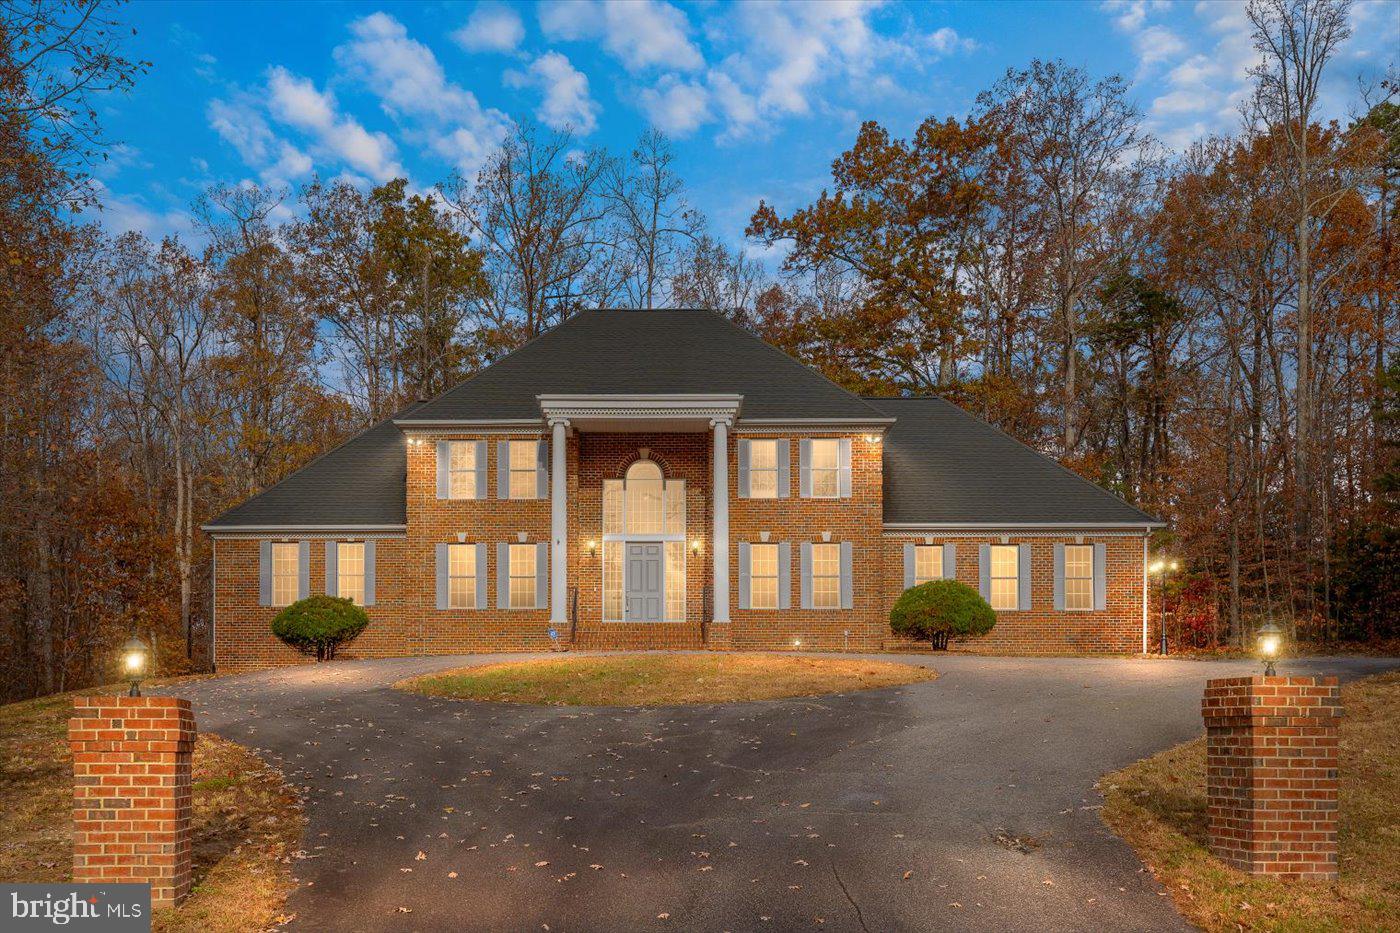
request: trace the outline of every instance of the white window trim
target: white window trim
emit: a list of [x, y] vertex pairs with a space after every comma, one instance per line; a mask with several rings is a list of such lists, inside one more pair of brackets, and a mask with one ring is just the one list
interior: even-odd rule
[[[810, 498], [828, 500], [841, 499], [841, 443], [839, 438], [811, 438], [809, 442], [810, 460], [808, 464]], [[830, 444], [835, 447], [835, 467], [816, 467], [816, 449], [818, 444]], [[816, 492], [817, 486], [816, 478], [819, 472], [824, 474], [831, 473], [834, 487], [834, 492], [830, 494], [820, 494]]]
[[[777, 542], [749, 542], [749, 609], [754, 610], [775, 611], [780, 609], [782, 603], [780, 554], [779, 549], [782, 545]], [[753, 572], [754, 564], [754, 548], [773, 548], [773, 573], [771, 577], [765, 575], [761, 577]], [[774, 579], [773, 596], [773, 604], [769, 606], [758, 606], [754, 599], [755, 590], [753, 584], [756, 579]], [[838, 605], [839, 603], [839, 579], [838, 581]], [[838, 577], [839, 575], [839, 557], [838, 559]]]
[[[748, 465], [748, 476], [749, 486], [747, 498], [759, 500], [768, 500], [780, 498], [779, 493], [780, 470], [778, 461], [779, 453], [779, 440], [775, 438], [754, 438], [745, 440], [749, 444]], [[755, 460], [753, 454], [756, 445], [771, 445], [773, 453], [773, 463], [771, 467], [754, 467]], [[754, 477], [759, 474], [772, 475], [772, 493], [760, 495], [754, 493]]]
[[[297, 601], [300, 590], [300, 545], [296, 542], [272, 542], [271, 549], [271, 571], [270, 606], [277, 608], [283, 608]], [[287, 574], [279, 574], [278, 565], [278, 554], [280, 549], [290, 549], [293, 555], [290, 574], [292, 598], [286, 601], [278, 601], [278, 580]]]
[[[1094, 600], [1095, 592], [1095, 571], [1094, 548], [1093, 544], [1075, 544], [1065, 543], [1064, 548], [1064, 559], [1063, 576], [1061, 582], [1064, 607], [1063, 612], [1095, 612]], [[1069, 572], [1069, 552], [1071, 548], [1084, 548], [1088, 553], [1088, 576], [1070, 577]], [[1087, 605], [1080, 607], [1073, 607], [1069, 606], [1070, 596], [1069, 583], [1071, 579], [1080, 580], [1087, 580], [1089, 585]]]
[[[506, 489], [509, 501], [539, 500], [539, 472], [540, 440], [533, 438], [528, 439], [512, 439], [503, 442], [507, 444], [506, 464], [508, 473], [506, 483]], [[528, 468], [515, 466], [515, 450], [517, 445], [532, 445], [533, 455]], [[517, 474], [529, 473], [529, 495], [515, 495], [515, 481]]]
[[[477, 605], [478, 583], [478, 577], [482, 572], [482, 568], [477, 565], [477, 557], [479, 553], [475, 543], [456, 542], [448, 544], [447, 575], [447, 610], [469, 610], [483, 608]], [[472, 554], [473, 573], [470, 575], [452, 574], [452, 556], [454, 548], [459, 548]], [[467, 588], [468, 600], [466, 605], [452, 605], [452, 584], [453, 580], [469, 580], [471, 585]]]
[[[811, 564], [810, 573], [812, 609], [825, 611], [840, 610], [842, 605], [841, 545], [836, 542], [814, 542], [811, 551]], [[829, 548], [834, 549], [836, 555], [835, 562], [835, 573], [819, 575], [817, 571], [818, 562], [817, 553], [817, 548]], [[818, 600], [816, 583], [818, 579], [835, 581], [835, 605], [820, 605]]]
[[[507, 543], [507, 583], [508, 609], [513, 611], [535, 609], [536, 605], [540, 569], [538, 556], [540, 547], [535, 543]], [[514, 574], [514, 554], [516, 548], [530, 549], [533, 572], [528, 576]], [[528, 605], [516, 605], [514, 581], [528, 579], [531, 585]]]
[[[448, 465], [448, 475], [447, 490], [448, 498], [452, 500], [477, 500], [476, 478], [477, 472], [481, 465], [476, 463], [476, 455], [478, 451], [477, 441], [449, 440], [447, 457]], [[453, 466], [454, 454], [458, 448], [470, 448], [472, 455], [472, 467], [468, 469]], [[466, 493], [462, 495], [454, 495], [454, 482], [460, 474], [466, 479]]]
[[[367, 575], [366, 558], [366, 550], [364, 542], [352, 542], [346, 541], [337, 543], [336, 550], [336, 595], [342, 598], [351, 598], [356, 605], [364, 606], [365, 580]], [[359, 592], [358, 598], [345, 592], [344, 580], [357, 575], [347, 575], [344, 570], [347, 551], [358, 547], [360, 554]]]
[[[1009, 545], [991, 544], [988, 551], [988, 601], [997, 612], [1018, 611], [1027, 607], [1020, 607], [1020, 554], [1018, 545]], [[996, 581], [1008, 579], [1013, 580], [1015, 597], [1012, 606], [997, 607], [994, 603], [996, 591]], [[1010, 576], [997, 576], [995, 572], [996, 568], [996, 553], [999, 548], [1009, 550], [1014, 554], [1012, 564], [1014, 571]]]

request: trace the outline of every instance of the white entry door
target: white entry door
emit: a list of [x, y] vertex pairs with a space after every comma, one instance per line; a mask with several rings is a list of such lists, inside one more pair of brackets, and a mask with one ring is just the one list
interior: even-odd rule
[[626, 548], [625, 587], [625, 620], [631, 622], [658, 622], [662, 620], [663, 597], [663, 545], [659, 543], [627, 543]]

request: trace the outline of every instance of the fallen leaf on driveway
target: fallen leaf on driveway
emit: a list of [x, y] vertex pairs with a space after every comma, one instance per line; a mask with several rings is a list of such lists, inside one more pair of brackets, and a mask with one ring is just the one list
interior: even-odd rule
[[903, 875], [903, 879], [906, 880], [910, 879], [912, 877], [913, 871], [908, 869]]

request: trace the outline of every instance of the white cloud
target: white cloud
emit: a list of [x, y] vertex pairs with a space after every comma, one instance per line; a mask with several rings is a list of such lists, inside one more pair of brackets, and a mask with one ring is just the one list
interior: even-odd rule
[[673, 71], [692, 71], [704, 66], [704, 58], [689, 38], [690, 22], [681, 10], [661, 0], [552, 0], [539, 7], [540, 26], [546, 37], [556, 41], [573, 41], [601, 38], [605, 49], [628, 69], [634, 71], [657, 67]]
[[952, 27], [944, 26], [935, 31], [927, 37], [927, 44], [934, 54], [940, 56], [946, 56], [959, 52], [968, 53], [978, 50], [979, 44], [974, 40], [963, 37]]
[[641, 95], [641, 105], [653, 126], [673, 136], [682, 137], [689, 135], [701, 125], [710, 119], [709, 94], [705, 87], [697, 83], [679, 80], [670, 76], [653, 88], [644, 89]]
[[334, 96], [329, 92], [320, 92], [310, 80], [296, 75], [280, 66], [274, 66], [268, 73], [268, 107], [274, 118], [311, 136], [325, 153], [362, 172], [377, 181], [384, 181], [403, 174], [403, 169], [396, 160], [396, 147], [386, 134], [369, 132], [356, 119], [339, 113]]
[[588, 77], [573, 67], [568, 58], [560, 52], [550, 51], [536, 58], [525, 71], [508, 71], [505, 76], [506, 85], [513, 87], [535, 87], [543, 93], [543, 98], [535, 114], [545, 124], [557, 130], [569, 128], [581, 135], [587, 135], [596, 129], [600, 106], [590, 97]]
[[452, 34], [452, 39], [463, 48], [469, 51], [509, 52], [515, 50], [523, 40], [525, 35], [524, 26], [520, 16], [514, 9], [489, 0], [483, 0], [475, 8], [465, 24]]
[[483, 107], [472, 93], [449, 81], [430, 47], [409, 37], [404, 26], [389, 14], [375, 13], [350, 23], [351, 41], [335, 49], [334, 58], [350, 76], [362, 82], [378, 97], [385, 112], [408, 125], [409, 132], [419, 134], [427, 146], [450, 160], [467, 174], [479, 167], [484, 156], [504, 137], [511, 125], [509, 118], [498, 110]]
[[[244, 164], [258, 172], [259, 179], [265, 184], [276, 186], [288, 186], [311, 173], [313, 166], [311, 158], [293, 144], [279, 137], [268, 124], [255, 98], [249, 94], [240, 91], [228, 99], [212, 99], [206, 107], [206, 117], [211, 128], [238, 153]], [[197, 159], [197, 167], [202, 164], [201, 172], [208, 172], [208, 163]]]

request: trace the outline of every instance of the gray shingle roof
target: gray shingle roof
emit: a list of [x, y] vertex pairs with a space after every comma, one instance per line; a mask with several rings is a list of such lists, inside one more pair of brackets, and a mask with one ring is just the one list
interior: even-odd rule
[[888, 431], [884, 445], [884, 518], [887, 523], [1076, 524], [1118, 523], [1159, 524], [1158, 520], [942, 398], [866, 398], [869, 403], [898, 420]]
[[[203, 527], [213, 530], [252, 526], [327, 526], [402, 525], [406, 523], [406, 437], [388, 418], [352, 437], [254, 497], [225, 512]], [[413, 411], [410, 407], [398, 413], [399, 418]]]
[[744, 395], [740, 418], [882, 418], [868, 403], [714, 312], [701, 310], [617, 311], [583, 311], [412, 412], [413, 420], [478, 420], [540, 418], [537, 394], [637, 394], [736, 393]]

